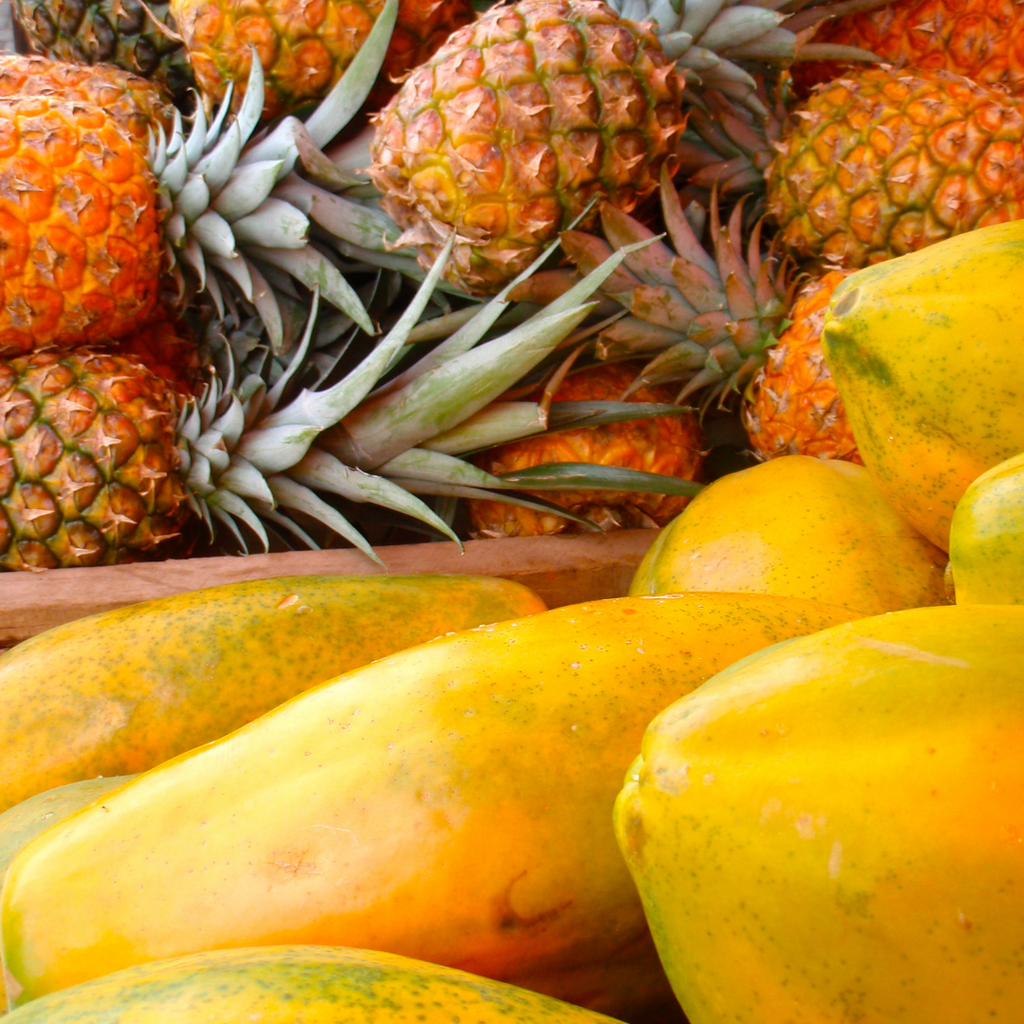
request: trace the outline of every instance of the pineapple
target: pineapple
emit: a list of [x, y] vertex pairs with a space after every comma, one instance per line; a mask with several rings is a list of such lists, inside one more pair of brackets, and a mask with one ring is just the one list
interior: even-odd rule
[[185, 482], [179, 477], [175, 430], [181, 398], [169, 384], [129, 357], [81, 350], [67, 354], [39, 353], [0, 362], [0, 406], [4, 411], [0, 436], [0, 566], [9, 569], [39, 569], [60, 566], [103, 564], [153, 550], [177, 538], [188, 512]]
[[836, 386], [824, 359], [821, 342], [825, 311], [837, 286], [851, 272], [833, 271], [808, 283], [801, 291], [788, 317], [792, 322], [767, 354], [767, 361], [751, 382], [742, 408], [743, 418], [752, 447], [763, 458], [799, 454], [822, 458], [835, 458], [862, 463]]
[[[155, 317], [161, 290], [183, 308], [196, 292], [206, 290], [221, 309], [225, 293], [238, 292], [258, 308], [276, 349], [283, 341], [282, 313], [267, 276], [319, 287], [322, 295], [369, 333], [375, 333], [369, 315], [332, 260], [308, 242], [309, 218], [273, 190], [299, 160], [297, 134], [305, 138], [303, 160], [317, 159], [310, 130], [292, 119], [258, 144], [240, 152], [257, 123], [263, 102], [259, 64], [253, 67], [249, 96], [233, 121], [219, 118], [210, 126], [200, 110], [186, 139], [178, 120], [166, 138], [149, 90], [137, 90], [123, 71], [55, 69], [51, 73], [77, 86], [66, 94], [48, 86], [0, 97], [0, 236], [4, 302], [0, 312], [0, 354], [20, 354], [49, 345], [71, 346], [121, 338]], [[330, 122], [339, 106], [318, 114], [316, 130], [329, 140], [342, 125]], [[383, 53], [387, 36], [382, 28], [367, 45], [368, 61]], [[150, 143], [144, 150], [138, 136], [144, 124]], [[337, 96], [349, 96], [342, 82]], [[138, 92], [144, 102], [131, 105]], [[100, 88], [109, 77], [111, 89]]]
[[[703, 458], [699, 425], [695, 414], [685, 413], [556, 432], [495, 447], [473, 458], [476, 465], [494, 476], [552, 463], [585, 463], [638, 470], [693, 481], [699, 479]], [[550, 499], [556, 504], [596, 523], [605, 531], [626, 527], [655, 527], [664, 525], [688, 504], [690, 496], [601, 490], [563, 491]], [[469, 500], [468, 509], [474, 535], [480, 537], [550, 535], [579, 527], [554, 511], [524, 508], [492, 500]], [[553, 401], [615, 401], [630, 385], [643, 365], [635, 363], [612, 363], [589, 367], [569, 375], [553, 393]], [[662, 404], [671, 403], [672, 389], [642, 387], [634, 391], [629, 401]]]
[[[475, 23], [460, 30], [424, 65], [415, 70], [377, 120], [371, 176], [382, 193], [384, 210], [405, 230], [399, 244], [416, 246], [426, 267], [453, 227], [460, 238], [448, 280], [475, 295], [494, 292], [528, 265], [545, 245], [599, 198], [627, 211], [656, 190], [660, 166], [676, 167], [676, 149], [685, 126], [684, 99], [694, 102], [705, 89], [716, 86], [732, 105], [764, 114], [754, 78], [735, 61], [783, 62], [794, 57], [797, 37], [787, 29], [788, 15], [762, 6], [716, 0], [699, 6], [635, 0], [525, 0], [492, 8]], [[811, 4], [811, 22], [829, 9]]]
[[159, 125], [168, 135], [173, 130], [174, 108], [163, 90], [145, 79], [115, 67], [95, 68], [48, 59], [44, 57], [0, 54], [0, 97], [31, 96], [45, 96], [64, 101], [82, 101], [102, 108], [117, 119], [142, 146], [147, 147], [149, 134]]
[[796, 112], [766, 173], [768, 208], [779, 228], [779, 240], [797, 257], [823, 259], [847, 267], [860, 267], [913, 251], [965, 231], [1024, 217], [1024, 113], [1005, 93], [945, 72], [868, 67], [821, 87]]
[[[236, 82], [236, 97], [240, 99], [250, 69], [252, 44], [257, 46], [267, 85], [262, 116], [269, 120], [319, 100], [334, 85], [368, 36], [384, 5], [384, 0], [323, 0], [313, 3], [248, 0], [171, 0], [170, 6], [183, 37], [199, 88], [208, 98], [222, 98], [227, 82]], [[393, 81], [427, 59], [452, 31], [472, 20], [474, 13], [471, 0], [400, 0], [397, 22], [371, 102], [377, 108], [394, 90]]]
[[177, 36], [167, 0], [152, 0], [147, 5], [135, 0], [12, 0], [13, 12], [35, 51], [51, 59], [78, 64], [110, 64], [152, 80], [180, 100], [184, 98], [192, 80], [185, 50]]
[[[814, 42], [858, 47], [871, 51], [881, 60], [899, 67], [947, 71], [970, 78], [983, 85], [1001, 86], [1018, 95], [1024, 88], [1024, 9], [1017, 0], [897, 0], [885, 8], [844, 15], [822, 24], [814, 34]], [[794, 74], [802, 85], [838, 78], [837, 67], [815, 63], [795, 67]]]

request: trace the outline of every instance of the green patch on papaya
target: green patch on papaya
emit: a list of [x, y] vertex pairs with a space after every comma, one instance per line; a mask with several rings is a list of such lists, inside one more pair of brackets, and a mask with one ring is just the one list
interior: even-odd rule
[[841, 364], [844, 372], [862, 380], [870, 379], [886, 386], [892, 386], [893, 378], [890, 366], [881, 358], [857, 340], [853, 331], [840, 325], [832, 323], [826, 325], [823, 332], [824, 348], [828, 361], [833, 364]]

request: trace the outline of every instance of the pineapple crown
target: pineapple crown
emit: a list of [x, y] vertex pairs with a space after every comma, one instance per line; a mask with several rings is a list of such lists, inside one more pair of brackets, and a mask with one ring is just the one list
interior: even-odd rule
[[[359, 182], [333, 165], [321, 151], [363, 104], [378, 74], [397, 15], [398, 0], [389, 0], [344, 76], [304, 122], [291, 115], [253, 141], [263, 108], [263, 70], [254, 54], [246, 91], [236, 115], [229, 118], [232, 85], [210, 122], [199, 102], [186, 137], [179, 112], [168, 137], [159, 124], [150, 142], [150, 166], [156, 176], [166, 210], [166, 254], [180, 302], [194, 292], [207, 292], [223, 317], [225, 292], [233, 287], [257, 310], [273, 348], [278, 351], [284, 343], [284, 324], [278, 293], [295, 281], [318, 294], [370, 335], [376, 330], [359, 296], [345, 279], [328, 247], [310, 240], [310, 218], [299, 206], [318, 191], [334, 201], [331, 223], [338, 221], [337, 204], [341, 204], [362, 231], [373, 230], [397, 236], [397, 230], [382, 216], [334, 195], [318, 186], [341, 189]], [[300, 197], [300, 205], [289, 200], [289, 191]], [[295, 171], [300, 170], [313, 181], [303, 182]]]
[[[517, 324], [495, 337], [488, 337], [510, 310], [511, 285], [490, 301], [450, 315], [445, 340], [381, 385], [381, 378], [394, 368], [409, 343], [428, 332], [413, 332], [437, 284], [454, 241], [452, 237], [392, 330], [339, 382], [324, 386], [337, 368], [337, 360], [311, 361], [319, 295], [316, 291], [304, 333], [286, 363], [274, 357], [269, 345], [254, 347], [243, 329], [238, 337], [218, 324], [208, 342], [222, 368], [197, 398], [186, 401], [178, 422], [180, 471], [189, 486], [193, 510], [214, 530], [215, 520], [228, 528], [245, 550], [244, 523], [265, 547], [269, 543], [265, 521], [286, 529], [306, 545], [317, 546], [290, 514], [296, 511], [321, 523], [379, 562], [375, 553], [353, 524], [321, 494], [380, 506], [422, 521], [458, 542], [448, 522], [415, 495], [494, 498], [590, 523], [535, 497], [519, 495], [517, 490], [564, 490], [586, 485], [693, 495], [701, 485], [668, 477], [606, 467], [544, 467], [498, 478], [460, 457], [472, 451], [544, 431], [668, 413], [663, 406], [619, 408], [620, 403], [566, 403], [553, 414], [549, 403], [494, 401], [567, 342], [594, 306], [585, 300], [618, 268], [629, 251], [616, 253], [545, 308], [510, 318]], [[229, 315], [229, 326], [244, 327], [236, 310]], [[312, 386], [298, 386], [311, 372]]]
[[[717, 193], [712, 192], [710, 208], [711, 253], [701, 243], [707, 215], [696, 201], [685, 208], [667, 173], [663, 171], [661, 193], [662, 214], [674, 251], [638, 220], [606, 204], [600, 212], [606, 240], [577, 230], [562, 234], [563, 248], [582, 273], [596, 267], [616, 250], [623, 254], [623, 263], [601, 287], [602, 293], [629, 312], [601, 329], [595, 347], [598, 358], [610, 361], [654, 355], [626, 394], [645, 386], [683, 381], [677, 402], [702, 391], [702, 409], [742, 388], [764, 361], [766, 351], [783, 328], [796, 282], [787, 261], [778, 258], [772, 248], [762, 256], [760, 219], [755, 222], [744, 243], [744, 202], [736, 204], [726, 225], [720, 221]], [[568, 287], [574, 278], [571, 272], [556, 271], [516, 289], [516, 297], [528, 300], [532, 289]]]
[[695, 93], [714, 88], [740, 105], [762, 116], [766, 113], [757, 91], [756, 79], [743, 67], [743, 63], [782, 64], [798, 60], [875, 60], [874, 54], [854, 47], [809, 43], [807, 38], [822, 20], [886, 5], [893, 0], [786, 0], [763, 3], [739, 3], [723, 0], [605, 0], [623, 18], [652, 24], [665, 52], [674, 59], [687, 81], [698, 87]]

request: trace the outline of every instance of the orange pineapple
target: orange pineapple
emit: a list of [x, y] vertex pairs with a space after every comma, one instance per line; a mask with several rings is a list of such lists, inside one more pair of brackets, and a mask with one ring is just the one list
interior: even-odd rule
[[[703, 460], [699, 425], [695, 414], [682, 414], [568, 430], [511, 442], [483, 452], [473, 460], [479, 467], [495, 475], [549, 463], [578, 462], [620, 467], [692, 480], [699, 478]], [[603, 529], [662, 526], [679, 513], [691, 498], [679, 496], [607, 491], [545, 492], [539, 496], [596, 522]], [[560, 516], [495, 501], [471, 500], [467, 503], [474, 535], [484, 537], [557, 534], [578, 529], [575, 523]], [[643, 367], [638, 363], [616, 363], [593, 366], [569, 375], [554, 392], [553, 401], [618, 401]], [[675, 389], [663, 387], [642, 387], [630, 394], [629, 401], [670, 404], [675, 396]]]
[[[841, 17], [823, 23], [813, 37], [814, 42], [858, 47], [874, 53], [883, 61], [899, 67], [947, 71], [970, 78], [982, 84], [1003, 86], [1015, 94], [1024, 89], [1024, 7], [1016, 0], [896, 0], [887, 6]], [[794, 65], [794, 76], [804, 85], [833, 78], [839, 70], [836, 66], [817, 62]]]
[[149, 318], [156, 310], [163, 250], [156, 181], [141, 146], [122, 121], [91, 104], [44, 95], [0, 97], [0, 280], [4, 292], [0, 315], [0, 354], [24, 353], [56, 341], [68, 345], [121, 336]]
[[851, 429], [835, 384], [824, 359], [821, 343], [825, 312], [836, 286], [851, 272], [832, 271], [806, 285], [801, 291], [789, 315], [792, 322], [767, 354], [767, 361], [752, 381], [743, 404], [743, 418], [752, 447], [765, 459], [794, 453], [821, 458], [835, 458], [861, 463]]
[[[256, 46], [265, 75], [264, 118], [271, 119], [323, 98], [355, 56], [384, 7], [384, 0], [315, 0], [303, 3], [251, 0], [172, 0], [171, 9], [187, 48], [197, 83], [206, 97], [220, 98], [228, 81], [234, 81], [236, 104], [243, 94], [251, 60], [250, 45]], [[372, 101], [379, 105], [394, 91], [393, 82], [424, 61], [457, 28], [473, 20], [472, 0], [400, 0], [398, 19]]]

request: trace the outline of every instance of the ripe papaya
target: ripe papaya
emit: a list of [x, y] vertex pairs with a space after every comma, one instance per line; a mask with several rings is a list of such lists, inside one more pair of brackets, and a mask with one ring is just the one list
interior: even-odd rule
[[1024, 295], [1019, 283], [1024, 267], [1024, 222], [1016, 221], [968, 232], [922, 250], [858, 271], [840, 284], [832, 298], [823, 329], [823, 350], [844, 404], [863, 461], [898, 511], [934, 544], [948, 551], [950, 524], [956, 504], [975, 477], [1024, 449]]
[[7, 869], [16, 854], [33, 838], [48, 828], [62, 821], [83, 807], [131, 780], [135, 776], [115, 776], [85, 780], [69, 784], [35, 795], [0, 814], [0, 887], [5, 877]]
[[150, 601], [76, 620], [29, 639], [0, 658], [0, 811], [55, 786], [84, 779], [144, 771], [187, 750], [227, 734], [307, 688], [370, 661], [445, 633], [544, 610], [543, 601], [525, 587], [508, 581], [480, 576], [307, 576], [241, 582]]
[[947, 557], [896, 513], [864, 467], [848, 462], [795, 455], [769, 461], [723, 477], [708, 486], [662, 532], [641, 563], [629, 589], [636, 595], [703, 590], [747, 591], [805, 598], [850, 608], [866, 616], [903, 608], [946, 603], [943, 575]]
[[1020, 1024], [1024, 993], [1020, 959], [1024, 939], [1019, 895], [1024, 888], [1024, 767], [1019, 738], [1024, 731], [1024, 689], [1021, 685], [1024, 609], [1019, 606], [973, 606], [913, 609], [865, 619], [782, 644], [739, 662], [654, 719], [615, 806], [615, 831], [641, 895], [662, 961], [691, 1024], [847, 1024], [854, 1020], [895, 1024]]
[[969, 487], [956, 506], [952, 521], [950, 537], [950, 564], [957, 604], [1024, 604], [1024, 455], [1018, 455], [981, 474]]
[[215, 948], [302, 943], [380, 949], [472, 971], [629, 1019], [675, 1003], [651, 943], [637, 895], [615, 843], [610, 812], [624, 772], [652, 715], [733, 661], [774, 642], [847, 620], [854, 613], [801, 600], [749, 594], [711, 593], [609, 600], [559, 609], [447, 637], [392, 655], [306, 692], [231, 735], [153, 770], [32, 841], [11, 864], [2, 897], [3, 963], [22, 989], [19, 1003], [136, 963]]
[[197, 1024], [198, 1020], [219, 1024], [341, 1024], [451, 1024], [462, 1019], [470, 1024], [613, 1024], [608, 1017], [536, 993], [449, 968], [385, 953], [315, 946], [278, 946], [210, 951], [132, 967], [37, 1000], [12, 1013], [8, 1024], [102, 1024], [131, 1020], [132, 1024]]

